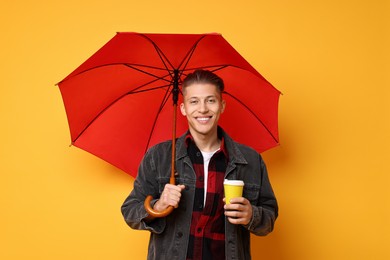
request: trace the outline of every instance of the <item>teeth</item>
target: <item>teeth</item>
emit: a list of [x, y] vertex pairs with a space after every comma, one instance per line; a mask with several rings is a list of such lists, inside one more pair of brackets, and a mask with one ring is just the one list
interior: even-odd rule
[[203, 121], [204, 122], [209, 120], [211, 118], [207, 117], [205, 117], [199, 118], [198, 116], [197, 120], [199, 121]]

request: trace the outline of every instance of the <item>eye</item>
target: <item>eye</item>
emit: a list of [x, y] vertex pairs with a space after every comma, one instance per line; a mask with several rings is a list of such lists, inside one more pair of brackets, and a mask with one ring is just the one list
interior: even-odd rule
[[207, 102], [212, 104], [216, 102], [216, 100], [212, 98], [213, 99], [208, 99]]
[[193, 99], [194, 100], [190, 100], [189, 103], [193, 105], [198, 103], [198, 101]]

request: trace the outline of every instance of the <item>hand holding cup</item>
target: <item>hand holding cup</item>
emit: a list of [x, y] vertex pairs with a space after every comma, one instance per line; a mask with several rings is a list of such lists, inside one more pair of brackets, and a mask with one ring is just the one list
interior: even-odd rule
[[249, 224], [251, 220], [253, 212], [252, 210], [252, 206], [248, 200], [242, 196], [243, 192], [244, 182], [240, 180], [226, 180], [225, 178], [224, 184], [224, 188], [225, 196], [224, 201], [226, 204], [224, 207], [225, 211], [225, 215], [230, 223], [234, 224], [238, 224], [245, 225]]

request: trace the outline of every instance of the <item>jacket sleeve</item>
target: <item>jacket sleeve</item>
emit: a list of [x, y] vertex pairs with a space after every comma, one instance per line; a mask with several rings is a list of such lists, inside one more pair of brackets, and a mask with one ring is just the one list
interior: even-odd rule
[[278, 204], [271, 185], [269, 179], [266, 166], [264, 162], [260, 155], [260, 177], [261, 175], [260, 183], [260, 187], [259, 196], [257, 200], [257, 204], [255, 205], [252, 204], [253, 212], [252, 218], [250, 223], [246, 227], [249, 231], [256, 235], [264, 236], [273, 231], [275, 221], [278, 216]]
[[[159, 198], [159, 185], [157, 179], [157, 173], [155, 148], [151, 148], [145, 155], [140, 165], [137, 176], [134, 182], [134, 188], [124, 202], [121, 208], [123, 216], [127, 224], [133, 229], [146, 230], [159, 234], [163, 232], [165, 228], [165, 218], [157, 218], [150, 222], [146, 222], [145, 219], [148, 215], [144, 207], [144, 203], [146, 196], [151, 195], [155, 198]], [[151, 204], [154, 204], [158, 199], [154, 199]]]

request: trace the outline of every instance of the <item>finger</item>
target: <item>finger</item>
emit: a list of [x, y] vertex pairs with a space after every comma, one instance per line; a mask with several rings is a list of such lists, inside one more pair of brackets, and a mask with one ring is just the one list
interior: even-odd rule
[[180, 201], [181, 195], [182, 195], [181, 192], [179, 192], [175, 190], [169, 190], [169, 191], [164, 194], [164, 195], [166, 198], [168, 200], [177, 202]]
[[166, 206], [170, 206], [177, 207], [179, 203], [180, 199], [178, 197], [174, 196], [165, 196], [164, 194], [164, 196], [160, 198], [161, 202], [163, 202]]
[[228, 219], [230, 223], [234, 224], [238, 224], [247, 225], [250, 221], [251, 217], [248, 214], [235, 211], [230, 211], [232, 212], [225, 212], [225, 214]]
[[228, 212], [225, 214], [228, 219], [235, 220], [232, 222], [237, 223], [238, 223], [244, 219], [242, 215], [239, 212], [235, 211], [231, 211], [233, 212]]
[[161, 199], [167, 202], [168, 201], [172, 199], [176, 200], [180, 200], [181, 194], [181, 192], [176, 190], [173, 190], [169, 188], [165, 188], [160, 197], [160, 199]]
[[241, 211], [245, 210], [245, 206], [241, 204], [237, 203], [232, 203], [224, 205], [224, 209], [228, 211]]
[[181, 184], [180, 184], [176, 186], [180, 188], [180, 191], [182, 191], [187, 187], [185, 185]]
[[166, 203], [177, 208], [179, 204], [182, 194], [181, 195], [181, 190], [179, 191], [175, 190], [169, 190], [164, 194]]
[[180, 185], [166, 184], [164, 188], [164, 190], [169, 190], [181, 192], [182, 191], [182, 187]]
[[237, 198], [232, 198], [230, 201], [231, 204], [238, 204], [236, 203], [244, 204], [248, 204], [249, 202], [246, 198], [242, 197], [235, 197]]
[[252, 213], [251, 213], [250, 209], [245, 207], [246, 208], [239, 208], [242, 210], [233, 210], [225, 209], [225, 215], [229, 217], [239, 218], [243, 218], [247, 219], [251, 217]]
[[228, 221], [232, 224], [239, 225], [237, 224], [243, 225], [247, 225], [249, 222], [250, 221], [244, 218], [234, 218], [228, 217]]
[[229, 217], [228, 216], [228, 221], [232, 224], [236, 224], [234, 225], [240, 224], [240, 220], [235, 218]]
[[225, 211], [225, 215], [228, 217], [239, 218], [245, 217], [246, 215], [246, 213], [241, 211]]

